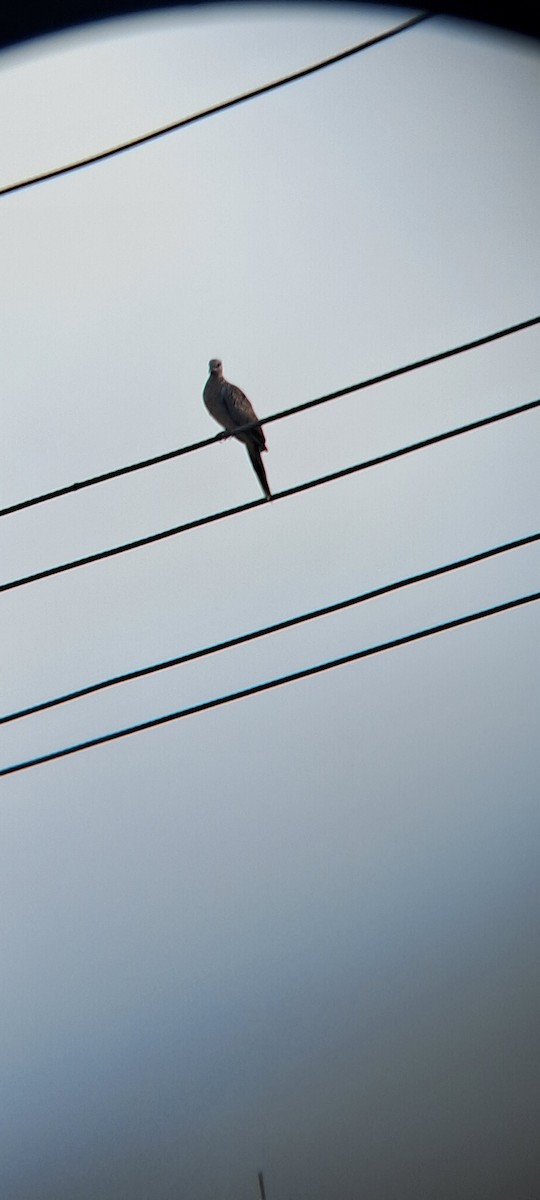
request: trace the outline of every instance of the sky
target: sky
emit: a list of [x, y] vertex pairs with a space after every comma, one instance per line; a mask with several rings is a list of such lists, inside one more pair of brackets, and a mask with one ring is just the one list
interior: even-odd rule
[[[0, 1192], [12, 1200], [254, 1200], [263, 1169], [268, 1200], [417, 1200], [533, 1200], [537, 1193], [538, 817], [539, 605], [531, 604], [304, 680], [1, 779]], [[201, 401], [209, 358], [218, 357], [262, 417], [537, 315], [540, 268], [539, 55], [534, 42], [439, 16], [318, 74], [98, 165], [0, 198], [2, 416], [0, 507], [217, 434]], [[261, 627], [538, 531], [538, 411], [534, 411], [135, 551], [6, 592], [1, 597], [2, 713]], [[402, 22], [409, 10], [345, 6], [218, 7], [97, 24], [5, 52], [0, 62], [1, 186], [100, 151], [314, 62]], [[0, 765], [7, 766], [539, 590], [540, 549], [533, 545], [348, 610], [1, 727]], [[267, 426], [265, 466], [274, 493], [538, 397], [539, 327]], [[243, 447], [229, 439], [173, 461], [0, 519], [2, 579], [7, 581], [258, 498], [262, 494]]]

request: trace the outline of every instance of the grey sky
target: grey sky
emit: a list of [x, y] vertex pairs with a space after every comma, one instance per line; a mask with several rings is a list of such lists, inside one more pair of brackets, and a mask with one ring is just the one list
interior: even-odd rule
[[[269, 1200], [438, 1199], [534, 1200], [535, 1190], [534, 1010], [538, 995], [538, 607], [533, 605], [276, 691], [1, 781], [0, 1192], [14, 1200], [173, 1200], [250, 1200], [263, 1167]], [[328, 71], [91, 169], [1, 200], [3, 424], [0, 506], [216, 433], [200, 397], [210, 357], [218, 356], [262, 416], [538, 313], [539, 101], [537, 46], [520, 39], [436, 18]], [[533, 413], [203, 529], [2, 596], [2, 712], [339, 599], [538, 529], [538, 413]], [[0, 65], [1, 185], [102, 149], [312, 62], [404, 19], [404, 9], [224, 9], [211, 10], [93, 27], [4, 54]], [[538, 589], [540, 551], [533, 547], [310, 625], [2, 728], [2, 766]], [[532, 331], [267, 427], [265, 466], [274, 491], [538, 396], [540, 333]], [[245, 449], [229, 440], [181, 460], [0, 520], [2, 579], [6, 580], [259, 497]]]

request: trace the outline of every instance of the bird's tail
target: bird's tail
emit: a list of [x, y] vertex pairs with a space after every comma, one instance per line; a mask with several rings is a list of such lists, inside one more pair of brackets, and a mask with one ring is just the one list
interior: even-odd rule
[[246, 447], [253, 467], [267, 499], [271, 499], [272, 497], [261, 455], [260, 449], [256, 446], [248, 443]]

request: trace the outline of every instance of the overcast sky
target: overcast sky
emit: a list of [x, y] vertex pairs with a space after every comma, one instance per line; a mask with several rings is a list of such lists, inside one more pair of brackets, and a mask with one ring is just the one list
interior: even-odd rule
[[[256, 1200], [257, 1170], [264, 1169], [268, 1200], [535, 1200], [537, 1080], [534, 1057], [538, 980], [539, 606], [533, 604], [282, 688], [1, 779], [0, 1193], [12, 1200]], [[326, 71], [101, 164], [0, 199], [2, 417], [0, 507], [217, 433], [200, 397], [212, 356], [246, 392], [261, 417], [538, 314], [540, 267], [539, 55], [535, 43], [436, 17]], [[373, 469], [126, 554], [1, 594], [2, 713], [186, 652], [538, 531], [538, 416], [534, 411]], [[0, 62], [0, 186], [114, 145], [318, 60], [404, 20], [406, 9], [226, 7], [93, 26], [4, 53]], [[3, 726], [0, 765], [8, 765], [538, 590], [540, 549], [535, 545], [296, 629]], [[266, 470], [275, 492], [539, 396], [539, 328], [267, 426]], [[0, 520], [2, 580], [10, 580], [260, 497], [260, 489], [243, 447], [230, 441]]]

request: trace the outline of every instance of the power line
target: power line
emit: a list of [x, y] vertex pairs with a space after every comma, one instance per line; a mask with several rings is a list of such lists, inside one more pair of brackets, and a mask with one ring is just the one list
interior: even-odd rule
[[217, 653], [355, 606], [412, 585], [432, 579], [540, 541], [540, 531], [439, 566], [398, 580], [345, 599], [225, 640], [166, 660], [121, 674], [35, 704], [0, 717], [0, 726], [73, 701], [109, 688], [197, 660]]
[[540, 599], [540, 592], [536, 592], [426, 628], [374, 646], [282, 676], [170, 713], [51, 752], [22, 762], [16, 763], [0, 769], [0, 776], [9, 775], [62, 758], [163, 725], [277, 688], [386, 651], [525, 605]]
[[[267, 498], [261, 498], [207, 515], [159, 532], [49, 568], [0, 584], [0, 593], [10, 591], [32, 583], [135, 550], [250, 510], [268, 502]], [[540, 398], [491, 415], [454, 429], [437, 434], [400, 448], [325, 475], [288, 488], [273, 494], [272, 503], [391, 461], [484, 427], [538, 408], [540, 404]]]
[[40, 174], [19, 181], [0, 188], [0, 196], [19, 191], [60, 176], [68, 174], [118, 155], [189, 126], [304, 78], [345, 60], [389, 39], [434, 16], [434, 13], [422, 13], [334, 55], [271, 82], [209, 107], [194, 114], [103, 151]]
[[[540, 315], [482, 336], [470, 341], [376, 375], [346, 387], [277, 412], [258, 421], [256, 425], [266, 425], [334, 400], [388, 381], [488, 344], [540, 324]], [[1, 518], [119, 477], [161, 464], [205, 448], [230, 436], [227, 432], [222, 432], [196, 442], [135, 463], [111, 470], [16, 503], [0, 509]], [[238, 428], [242, 430], [252, 428], [255, 423], [251, 422]]]

